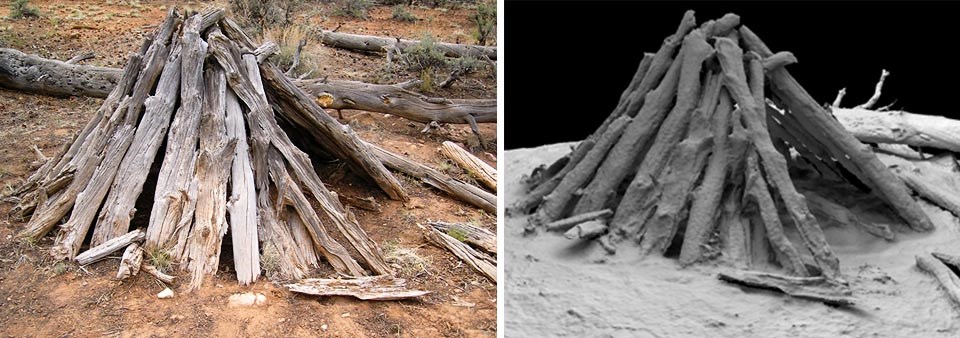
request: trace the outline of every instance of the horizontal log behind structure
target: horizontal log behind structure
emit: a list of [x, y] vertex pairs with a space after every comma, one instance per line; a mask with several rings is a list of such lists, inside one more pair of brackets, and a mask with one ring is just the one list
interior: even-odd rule
[[[428, 97], [405, 89], [397, 85], [381, 85], [352, 81], [290, 80], [309, 95], [322, 107], [332, 109], [352, 109], [391, 114], [422, 123], [437, 122], [459, 124], [469, 124], [472, 117], [477, 123], [495, 123], [497, 119], [497, 99], [452, 99]], [[122, 74], [123, 69], [74, 65], [26, 54], [13, 49], [0, 48], [0, 87], [38, 94], [62, 97], [67, 96], [84, 96], [105, 98], [116, 85]]]
[[[411, 40], [388, 37], [364, 35], [327, 31], [323, 31], [320, 35], [321, 43], [330, 47], [377, 52], [385, 52], [390, 48], [398, 48], [401, 52], [422, 42], [418, 40]], [[497, 60], [497, 46], [491, 46], [469, 45], [437, 42], [433, 44], [448, 57], [452, 57], [473, 56], [477, 57], [484, 56], [493, 60]]]

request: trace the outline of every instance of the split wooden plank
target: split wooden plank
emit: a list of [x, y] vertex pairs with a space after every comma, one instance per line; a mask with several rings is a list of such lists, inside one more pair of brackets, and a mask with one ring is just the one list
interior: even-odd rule
[[[772, 91], [798, 119], [804, 121], [804, 129], [820, 131], [829, 136], [823, 140], [835, 158], [849, 156], [851, 161], [841, 162], [844, 166], [853, 166], [850, 171], [862, 173], [858, 177], [884, 200], [915, 230], [922, 231], [933, 229], [933, 225], [929, 218], [910, 196], [906, 186], [893, 175], [877, 158], [870, 147], [861, 143], [823, 109], [797, 82], [786, 69], [779, 68], [766, 73]], [[767, 46], [746, 26], [741, 26], [739, 31], [745, 46], [762, 56], [766, 57], [773, 54]]]
[[496, 283], [497, 277], [496, 259], [484, 253], [480, 252], [463, 242], [451, 236], [434, 226], [430, 225], [426, 227], [419, 225], [424, 231], [427, 238], [437, 245], [446, 249], [463, 261], [488, 278], [491, 282]]
[[222, 240], [227, 231], [226, 211], [227, 207], [227, 184], [229, 179], [232, 157], [235, 152], [237, 140], [227, 137], [225, 120], [226, 108], [226, 83], [223, 70], [218, 66], [207, 67], [204, 77], [203, 98], [199, 130], [199, 149], [197, 157], [195, 178], [198, 182], [197, 201], [193, 226], [189, 229], [189, 234], [180, 265], [192, 274], [186, 290], [196, 290], [201, 284], [204, 277], [214, 275], [218, 269]]
[[407, 287], [405, 279], [383, 276], [373, 276], [348, 279], [304, 279], [292, 284], [285, 285], [290, 291], [298, 293], [321, 296], [345, 296], [354, 297], [361, 300], [395, 300], [421, 297], [430, 293], [429, 291], [412, 290]]
[[370, 143], [365, 143], [382, 162], [390, 168], [419, 179], [428, 184], [452, 196], [457, 199], [471, 204], [491, 213], [496, 213], [496, 196], [482, 189], [462, 182], [431, 168], [394, 153], [388, 151]]
[[203, 98], [203, 73], [202, 68], [207, 48], [199, 34], [200, 16], [193, 16], [183, 24], [180, 45], [182, 49], [181, 72], [180, 104], [169, 129], [164, 157], [158, 177], [147, 233], [145, 246], [146, 250], [164, 250], [169, 252], [172, 260], [180, 261], [193, 218], [197, 202], [198, 182], [194, 177], [196, 169], [196, 146], [198, 142]]
[[285, 207], [286, 211], [281, 214], [285, 217], [280, 220], [286, 224], [292, 237], [294, 245], [309, 266], [316, 268], [319, 267], [318, 254], [313, 240], [309, 232], [306, 227], [300, 219], [300, 217], [295, 209], [291, 207]]
[[845, 285], [827, 277], [793, 277], [753, 271], [730, 271], [718, 274], [719, 279], [727, 282], [746, 286], [771, 290], [781, 292], [793, 297], [812, 300], [835, 306], [853, 306], [856, 300], [852, 297], [852, 291]]
[[428, 222], [431, 226], [448, 234], [452, 232], [457, 233], [461, 233], [465, 242], [475, 246], [485, 251], [493, 254], [497, 254], [497, 242], [496, 233], [490, 231], [470, 224], [456, 224], [437, 221]]
[[548, 231], [566, 231], [578, 224], [585, 222], [602, 218], [608, 218], [614, 214], [613, 210], [609, 209], [602, 209], [604, 210], [590, 212], [576, 215], [563, 219], [554, 221], [549, 223], [544, 226]]
[[122, 256], [118, 272], [115, 279], [124, 280], [130, 277], [137, 275], [141, 269], [141, 265], [144, 252], [141, 246], [136, 243], [131, 243], [125, 250]]
[[452, 160], [469, 173], [473, 177], [492, 190], [497, 192], [497, 170], [456, 144], [450, 141], [444, 141], [440, 148], [441, 153]]
[[122, 248], [128, 247], [131, 243], [143, 241], [145, 236], [144, 232], [140, 229], [136, 229], [122, 236], [114, 238], [98, 246], [93, 247], [82, 253], [76, 256], [75, 261], [81, 265], [86, 265], [100, 260], [104, 258], [108, 255]]
[[231, 88], [225, 88], [226, 130], [228, 139], [235, 139], [237, 143], [231, 166], [230, 182], [231, 190], [227, 208], [230, 216], [231, 237], [233, 249], [234, 267], [236, 271], [238, 280], [241, 285], [247, 285], [259, 278], [260, 270], [259, 239], [257, 229], [258, 219], [256, 190], [250, 156], [250, 149], [247, 138], [243, 114], [239, 100]]
[[136, 212], [135, 203], [140, 194], [156, 155], [168, 130], [175, 104], [178, 100], [180, 87], [181, 53], [177, 43], [178, 39], [174, 39], [172, 50], [164, 65], [154, 94], [146, 99], [144, 104], [145, 110], [132, 142], [120, 163], [115, 179], [101, 211], [91, 241], [92, 245], [97, 245], [128, 231], [131, 219]]
[[947, 294], [956, 304], [960, 305], [960, 279], [945, 263], [945, 262], [930, 254], [922, 254], [916, 256], [916, 263], [919, 268], [933, 275], [938, 281], [944, 289]]
[[[742, 51], [733, 40], [718, 37], [716, 44], [718, 55], [725, 79], [724, 85], [741, 108], [751, 143], [755, 146], [767, 180], [777, 191], [818, 266], [827, 278], [840, 278], [839, 260], [832, 252], [816, 219], [810, 212], [803, 196], [797, 192], [790, 178], [785, 160], [773, 146], [766, 126], [765, 107], [761, 105], [763, 97], [755, 97], [746, 82]], [[753, 59], [748, 61], [757, 68], [760, 60]]]

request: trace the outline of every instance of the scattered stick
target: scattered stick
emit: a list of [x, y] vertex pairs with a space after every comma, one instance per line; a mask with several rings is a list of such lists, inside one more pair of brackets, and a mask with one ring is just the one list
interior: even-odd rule
[[852, 306], [856, 302], [847, 286], [839, 283], [832, 279], [823, 277], [793, 277], [753, 271], [731, 271], [718, 274], [718, 278], [726, 282], [781, 292], [793, 297], [812, 300], [835, 306]]
[[426, 227], [419, 225], [425, 232], [426, 237], [438, 246], [445, 248], [451, 252], [460, 259], [488, 278], [491, 282], [496, 283], [497, 277], [496, 259], [484, 253], [478, 251], [458, 239], [451, 236], [444, 232], [438, 227], [431, 225]]
[[114, 238], [98, 246], [89, 249], [81, 254], [76, 256], [75, 261], [81, 265], [87, 265], [102, 259], [108, 255], [122, 248], [128, 247], [131, 243], [143, 241], [144, 237], [144, 232], [139, 229], [137, 229], [122, 236]]
[[77, 64], [83, 61], [95, 58], [96, 54], [92, 52], [87, 52], [89, 53], [85, 53], [77, 55], [66, 61], [65, 62], [65, 63], [70, 64]]
[[598, 219], [611, 217], [614, 213], [612, 209], [605, 209], [603, 210], [590, 212], [576, 215], [563, 219], [554, 221], [543, 226], [549, 231], [554, 231], [558, 232], [565, 231], [581, 223]]
[[[885, 80], [890, 74], [887, 70], [883, 69], [881, 76], [878, 82], [875, 87], [875, 91], [869, 100], [865, 103], [855, 107], [859, 109], [869, 109], [873, 107], [878, 101], [881, 94], [881, 90]], [[837, 101], [834, 102], [837, 103]]]
[[429, 294], [429, 291], [411, 290], [407, 288], [405, 279], [386, 276], [373, 276], [348, 279], [304, 279], [292, 284], [285, 285], [291, 292], [320, 296], [348, 296], [363, 300], [394, 300], [416, 298]]
[[589, 239], [594, 238], [606, 233], [608, 227], [606, 222], [603, 220], [596, 220], [596, 219], [580, 223], [571, 228], [564, 233], [564, 237], [571, 240], [578, 239]]
[[168, 275], [162, 272], [154, 266], [146, 263], [142, 263], [141, 270], [153, 276], [164, 283], [168, 284], [172, 284], [176, 277]]

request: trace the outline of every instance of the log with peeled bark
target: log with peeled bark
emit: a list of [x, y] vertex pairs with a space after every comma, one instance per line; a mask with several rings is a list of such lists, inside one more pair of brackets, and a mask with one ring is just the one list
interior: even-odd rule
[[424, 232], [426, 237], [435, 244], [448, 250], [460, 259], [488, 278], [492, 282], [497, 283], [497, 276], [496, 259], [485, 253], [479, 251], [463, 241], [465, 239], [452, 237], [457, 233], [450, 231], [444, 231], [443, 228], [432, 224], [427, 226], [419, 225]]
[[497, 199], [495, 195], [475, 186], [462, 182], [431, 168], [394, 153], [388, 151], [372, 144], [366, 143], [381, 161], [390, 168], [419, 179], [428, 184], [452, 196], [457, 199], [471, 204], [491, 213], [496, 213]]
[[291, 292], [320, 296], [348, 296], [363, 300], [392, 300], [416, 298], [429, 294], [429, 291], [412, 290], [407, 287], [405, 279], [386, 276], [374, 276], [345, 279], [306, 279], [300, 280], [295, 283], [285, 285]]
[[[422, 123], [436, 122], [455, 124], [485, 123], [495, 123], [497, 119], [497, 99], [451, 99], [427, 96], [407, 90], [399, 85], [384, 85], [342, 80], [307, 79], [291, 81], [314, 98], [321, 107], [331, 109], [352, 109], [391, 114]], [[85, 96], [105, 98], [120, 80], [123, 70], [114, 68], [71, 65], [60, 61], [42, 58], [12, 49], [0, 48], [0, 87], [38, 94], [57, 96]]]
[[960, 152], [960, 121], [940, 116], [917, 114], [901, 111], [877, 111], [860, 108], [846, 108], [832, 107], [831, 111], [838, 121], [861, 142], [876, 143], [904, 144], [917, 147], [934, 148]]
[[440, 150], [442, 154], [453, 161], [481, 183], [494, 191], [497, 191], [497, 176], [496, 169], [492, 167], [458, 145], [449, 141], [444, 141], [441, 145]]
[[[378, 52], [386, 52], [389, 50], [398, 50], [402, 53], [405, 50], [413, 46], [420, 44], [421, 41], [379, 36], [362, 35], [330, 31], [323, 30], [320, 34], [320, 40], [322, 44], [332, 47], [355, 50]], [[486, 57], [492, 60], [497, 60], [497, 46], [491, 46], [469, 45], [437, 42], [433, 44], [448, 57], [462, 57], [466, 56], [481, 57]]]

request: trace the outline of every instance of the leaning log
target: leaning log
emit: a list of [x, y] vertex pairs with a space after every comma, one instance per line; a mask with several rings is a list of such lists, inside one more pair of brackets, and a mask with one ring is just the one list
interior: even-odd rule
[[144, 238], [144, 231], [137, 229], [122, 236], [114, 238], [98, 246], [90, 248], [90, 249], [76, 256], [75, 261], [81, 265], [86, 265], [97, 261], [104, 258], [108, 255], [135, 242], [141, 242]]
[[945, 262], [939, 259], [936, 255], [926, 254], [921, 254], [916, 256], [916, 265], [921, 269], [931, 274], [937, 279], [948, 295], [955, 303], [960, 304], [960, 279]]
[[[387, 52], [388, 49], [394, 50], [398, 49], [402, 52], [411, 47], [420, 44], [421, 41], [388, 37], [364, 35], [327, 31], [320, 32], [320, 41], [325, 45], [336, 48], [376, 52]], [[497, 47], [493, 46], [482, 46], [435, 42], [434, 45], [448, 57], [458, 57], [469, 56], [480, 57], [484, 56], [493, 60], [497, 60]]]
[[[423, 123], [435, 122], [457, 124], [482, 123], [495, 123], [497, 119], [497, 99], [451, 99], [430, 97], [407, 90], [398, 85], [384, 85], [342, 80], [322, 80], [318, 79], [290, 80], [312, 97], [319, 106], [329, 109], [351, 109], [390, 114]], [[118, 82], [122, 73], [122, 69], [73, 65], [24, 53], [13, 49], [0, 48], [0, 87], [38, 94], [57, 96], [85, 96], [105, 98]]]

